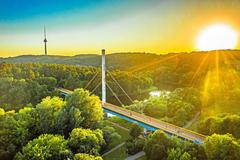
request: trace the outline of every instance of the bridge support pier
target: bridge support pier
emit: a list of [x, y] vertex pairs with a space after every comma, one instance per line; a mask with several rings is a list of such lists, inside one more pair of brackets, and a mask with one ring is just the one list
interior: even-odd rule
[[148, 136], [147, 135], [147, 131], [148, 131], [145, 127], [144, 130], [144, 137]]

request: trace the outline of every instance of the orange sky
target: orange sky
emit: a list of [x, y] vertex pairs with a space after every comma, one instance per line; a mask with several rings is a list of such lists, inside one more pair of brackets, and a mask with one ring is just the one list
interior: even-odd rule
[[[34, 2], [22, 3], [17, 3], [17, 0], [13, 0], [13, 2], [4, 4], [1, 9], [8, 9], [9, 16], [2, 11], [0, 11], [0, 57], [4, 57], [28, 54], [43, 54], [44, 50], [43, 45], [43, 26], [46, 25], [48, 37], [48, 50], [49, 54], [68, 55], [72, 55], [90, 53], [99, 53], [102, 48], [106, 48], [108, 53], [115, 52], [148, 52], [161, 53], [191, 51], [196, 50], [196, 40], [199, 34], [203, 29], [210, 25], [224, 23], [234, 28], [239, 35], [240, 31], [240, 1], [223, 1], [225, 0], [199, 2], [199, 1], [151, 1], [136, 0], [130, 1], [119, 1], [115, 2], [106, 0], [101, 2], [97, 1], [92, 1], [92, 3], [70, 4], [67, 1], [61, 0], [56, 10], [52, 11], [51, 3], [47, 4], [30, 4]], [[22, 9], [18, 11], [14, 7]], [[239, 42], [236, 48], [240, 48]]]

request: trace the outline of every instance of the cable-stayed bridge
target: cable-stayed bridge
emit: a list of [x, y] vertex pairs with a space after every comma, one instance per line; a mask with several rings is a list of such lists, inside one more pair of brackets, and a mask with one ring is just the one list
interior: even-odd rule
[[[205, 137], [204, 135], [198, 133], [166, 122], [135, 112], [106, 102], [106, 90], [107, 86], [108, 88], [119, 102], [121, 105], [122, 103], [115, 92], [113, 90], [106, 82], [106, 73], [105, 50], [102, 50], [102, 77], [101, 82], [98, 83], [93, 90], [95, 90], [101, 83], [102, 85], [102, 106], [105, 113], [109, 113], [113, 115], [117, 116], [130, 122], [134, 122], [139, 124], [141, 126], [146, 130], [154, 131], [159, 129], [163, 131], [169, 135], [174, 135], [182, 139], [187, 140], [188, 140], [197, 144], [201, 144], [204, 143]], [[121, 86], [117, 81], [111, 74], [110, 72], [106, 72], [110, 75], [111, 78], [129, 99], [132, 103], [133, 101], [131, 98], [127, 93]], [[60, 91], [61, 95], [66, 96], [72, 93], [73, 91], [61, 88], [58, 88], [59, 92]], [[98, 73], [96, 73], [96, 75], [91, 79], [87, 85], [88, 87], [92, 81], [96, 78]]]
[[[146, 129], [152, 131], [158, 130], [159, 129], [165, 132], [170, 135], [175, 135], [180, 138], [199, 144], [200, 144], [204, 143], [205, 137], [205, 136], [196, 132], [180, 127], [148, 116], [120, 107], [117, 106], [109, 103], [106, 103], [102, 105], [104, 112], [109, 113], [124, 119], [130, 122], [135, 122]], [[58, 89], [62, 95], [66, 96], [72, 93], [72, 91], [66, 89], [60, 88], [58, 88]]]

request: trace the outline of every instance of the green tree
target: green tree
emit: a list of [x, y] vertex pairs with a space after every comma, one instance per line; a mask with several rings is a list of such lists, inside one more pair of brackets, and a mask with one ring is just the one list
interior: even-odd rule
[[39, 80], [38, 81], [40, 85], [46, 85], [49, 90], [53, 90], [56, 86], [57, 84], [57, 80], [53, 77], [41, 77], [37, 79]]
[[179, 148], [183, 151], [181, 152], [186, 152], [192, 157], [190, 158], [195, 158], [199, 160], [207, 160], [206, 154], [204, 149], [203, 145], [198, 145], [194, 143], [187, 141], [179, 141], [177, 144], [176, 148], [175, 146], [176, 149]]
[[103, 136], [106, 143], [106, 146], [103, 148], [107, 148], [107, 147], [112, 140], [117, 140], [121, 138], [121, 135], [118, 134], [113, 127], [109, 126], [106, 126], [102, 128]]
[[229, 133], [233, 135], [236, 138], [240, 138], [240, 134], [239, 136], [240, 130], [240, 116], [235, 114], [229, 115], [228, 113], [227, 115], [217, 116], [208, 117], [201, 121], [199, 125], [198, 126], [198, 131], [204, 134], [209, 135], [216, 133], [219, 134], [225, 134]]
[[81, 127], [82, 122], [84, 118], [84, 117], [81, 116], [81, 114], [80, 110], [74, 107], [64, 107], [66, 108], [62, 108], [57, 118], [57, 129], [58, 133], [65, 135], [65, 137], [68, 137], [70, 132], [75, 128]]
[[90, 95], [90, 93], [89, 92], [82, 89], [76, 89], [72, 94], [68, 96], [66, 100], [67, 102], [67, 109], [69, 109], [73, 108], [77, 110], [83, 118], [80, 123], [81, 123], [80, 125], [85, 128], [93, 128], [102, 120], [103, 116], [103, 109], [102, 109], [100, 101], [98, 97], [94, 95]]
[[34, 111], [35, 122], [36, 128], [38, 135], [46, 133], [56, 133], [57, 119], [60, 113], [61, 109], [62, 109], [65, 107], [65, 103], [61, 98], [57, 97], [52, 97], [54, 98], [48, 97], [46, 97], [46, 98], [42, 100], [42, 102], [37, 105], [35, 110]]
[[144, 111], [144, 114], [157, 118], [162, 118], [166, 115], [167, 109], [167, 99], [163, 96], [159, 97], [150, 97], [145, 104], [146, 104], [143, 113]]
[[233, 137], [229, 134], [223, 135], [214, 134], [211, 136], [207, 137], [204, 143], [204, 146], [205, 150], [208, 160], [217, 160], [215, 159], [224, 160], [234, 160], [239, 159], [240, 155], [240, 145], [238, 141]]
[[145, 144], [145, 140], [140, 138], [131, 138], [133, 139], [128, 139], [126, 143], [127, 153], [131, 155], [133, 155], [143, 150]]
[[173, 148], [168, 151], [168, 155], [167, 160], [198, 160], [194, 157], [190, 157], [192, 156], [187, 152], [186, 152], [180, 148]]
[[74, 154], [75, 153], [86, 153], [94, 155], [98, 155], [100, 150], [103, 145], [105, 145], [105, 142], [103, 138], [103, 134], [101, 130], [97, 129], [97, 130], [84, 129], [78, 128], [74, 128], [70, 134], [68, 146], [70, 147]]
[[1, 127], [0, 134], [0, 155], [1, 159], [12, 159], [12, 158], [19, 149], [28, 142], [28, 141], [32, 136], [30, 132], [31, 123], [31, 119], [29, 117], [29, 112], [31, 111], [30, 107], [29, 109], [25, 108], [27, 109], [20, 110], [20, 113], [16, 113], [13, 111], [4, 112], [1, 109], [2, 113], [0, 116], [0, 129]]
[[73, 156], [71, 152], [67, 147], [67, 141], [61, 136], [48, 134], [44, 134], [31, 141], [29, 141], [27, 145], [22, 148], [22, 151], [18, 152], [15, 157], [16, 160], [29, 160], [27, 159], [36, 160], [62, 160], [70, 158], [73, 158]]
[[168, 155], [167, 151], [168, 151], [169, 148], [173, 148], [175, 146], [175, 142], [170, 139], [163, 131], [158, 130], [151, 134], [149, 135], [146, 141], [144, 148], [145, 154], [146, 152], [147, 159], [155, 160], [166, 159]]
[[143, 127], [140, 126], [136, 123], [134, 123], [131, 127], [131, 128], [129, 133], [132, 138], [138, 138], [141, 134], [142, 132], [143, 134]]

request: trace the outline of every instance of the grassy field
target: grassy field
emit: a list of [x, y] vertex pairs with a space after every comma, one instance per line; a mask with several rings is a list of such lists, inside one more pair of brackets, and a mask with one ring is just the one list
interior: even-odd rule
[[126, 149], [125, 145], [119, 148], [113, 152], [102, 158], [105, 160], [123, 160], [128, 157], [128, 154], [126, 153]]
[[137, 159], [138, 160], [146, 160], [146, 156], [143, 156]]
[[115, 130], [121, 137], [120, 139], [116, 139], [109, 144], [108, 150], [110, 150], [116, 146], [124, 142], [129, 138], [129, 134], [128, 131], [127, 131], [123, 129], [113, 125], [114, 124], [109, 123], [109, 122], [107, 119], [104, 123], [109, 126], [113, 127]]
[[116, 117], [110, 117], [108, 120], [121, 126], [125, 128], [130, 129], [132, 125], [133, 124], [125, 120], [115, 116]]
[[[109, 126], [113, 127], [120, 136], [121, 134], [121, 138], [120, 139], [116, 139], [111, 142], [107, 150], [109, 151], [110, 150], [120, 144], [126, 141], [129, 137], [129, 133], [128, 131], [113, 125], [113, 124], [109, 122], [109, 119], [104, 122], [104, 123]], [[129, 156], [127, 155], [125, 145], [124, 145], [121, 147], [109, 154], [102, 158], [105, 160], [122, 160]], [[122, 125], [118, 123], [121, 127]], [[112, 119], [111, 120], [112, 122]]]

